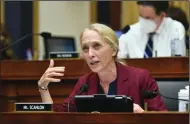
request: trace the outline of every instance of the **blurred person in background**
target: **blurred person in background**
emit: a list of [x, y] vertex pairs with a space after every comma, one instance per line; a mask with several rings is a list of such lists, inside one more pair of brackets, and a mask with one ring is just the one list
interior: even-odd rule
[[130, 30], [126, 33], [122, 35], [119, 39], [119, 46], [118, 59], [133, 58], [142, 58], [163, 57], [168, 57], [176, 55], [185, 56], [186, 56], [185, 33], [185, 29], [183, 25], [179, 22], [169, 17], [166, 17], [166, 14], [169, 7], [169, 5], [168, 1], [137, 1], [139, 12], [140, 17], [138, 22], [132, 25], [130, 25]]
[[7, 60], [14, 59], [15, 58], [13, 52], [13, 51], [10, 45], [11, 43], [10, 42], [11, 40], [9, 35], [6, 31], [4, 25], [5, 24], [0, 24], [0, 60]]

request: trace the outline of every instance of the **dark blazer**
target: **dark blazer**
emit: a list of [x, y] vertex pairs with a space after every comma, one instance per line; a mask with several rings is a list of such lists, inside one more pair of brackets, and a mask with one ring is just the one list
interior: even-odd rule
[[[147, 90], [151, 90], [158, 91], [158, 86], [156, 82], [152, 77], [147, 70], [133, 67], [129, 66], [125, 66], [119, 63], [116, 63], [117, 71], [117, 91], [116, 95], [122, 95], [131, 96], [136, 104], [139, 104], [143, 109], [143, 105], [145, 101], [148, 105], [148, 110], [157, 111], [166, 111], [166, 108], [160, 96], [159, 95], [152, 99], [143, 99], [142, 94], [143, 96], [143, 92]], [[99, 80], [97, 73], [91, 72], [79, 78], [78, 82], [77, 83], [74, 88], [73, 92], [70, 94], [69, 98], [65, 99], [64, 103], [61, 105], [54, 105], [54, 111], [65, 112], [69, 111], [68, 110], [67, 107], [68, 102], [80, 91], [80, 87], [84, 85], [86, 82], [88, 85], [88, 92], [86, 93], [80, 93], [83, 95], [90, 95], [97, 94], [98, 90], [98, 86]], [[70, 104], [70, 111], [76, 111], [75, 108], [75, 103], [73, 99], [72, 102]]]

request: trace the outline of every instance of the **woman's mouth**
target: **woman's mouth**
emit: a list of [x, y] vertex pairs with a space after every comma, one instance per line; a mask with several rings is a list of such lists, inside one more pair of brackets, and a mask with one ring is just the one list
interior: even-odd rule
[[98, 61], [94, 61], [89, 63], [91, 64], [89, 65], [94, 65], [100, 62]]

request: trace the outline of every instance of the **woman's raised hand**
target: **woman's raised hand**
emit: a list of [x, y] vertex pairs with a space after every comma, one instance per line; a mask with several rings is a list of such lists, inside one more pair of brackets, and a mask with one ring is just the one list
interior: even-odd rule
[[45, 72], [41, 77], [38, 83], [39, 86], [42, 87], [48, 87], [49, 82], [59, 82], [62, 80], [58, 77], [64, 76], [65, 67], [54, 67], [54, 62], [51, 58], [49, 66]]

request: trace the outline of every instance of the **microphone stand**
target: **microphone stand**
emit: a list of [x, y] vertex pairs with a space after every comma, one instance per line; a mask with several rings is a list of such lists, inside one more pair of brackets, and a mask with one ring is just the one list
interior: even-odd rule
[[80, 94], [82, 92], [87, 92], [88, 88], [88, 86], [89, 85], [85, 84], [80, 88], [80, 90], [77, 94], [72, 97], [68, 103], [68, 112], [70, 112], [70, 104], [72, 100], [73, 100], [75, 96]]
[[12, 46], [20, 41], [21, 41], [30, 36], [35, 35], [40, 35], [36, 33], [37, 34], [30, 33], [26, 35], [25, 36], [20, 38], [8, 46], [3, 48], [3, 50], [2, 48], [0, 52], [2, 52], [7, 49], [7, 48]]
[[[75, 97], [71, 98], [69, 102], [68, 103], [68, 112], [70, 112], [70, 104], [71, 102], [74, 98]], [[75, 96], [80, 94], [83, 90], [85, 88], [82, 88], [79, 93], [75, 95]]]
[[185, 101], [189, 102], [189, 100], [183, 99], [173, 98], [165, 96], [159, 93], [158, 92], [159, 95], [165, 98], [174, 100], [178, 100]]

